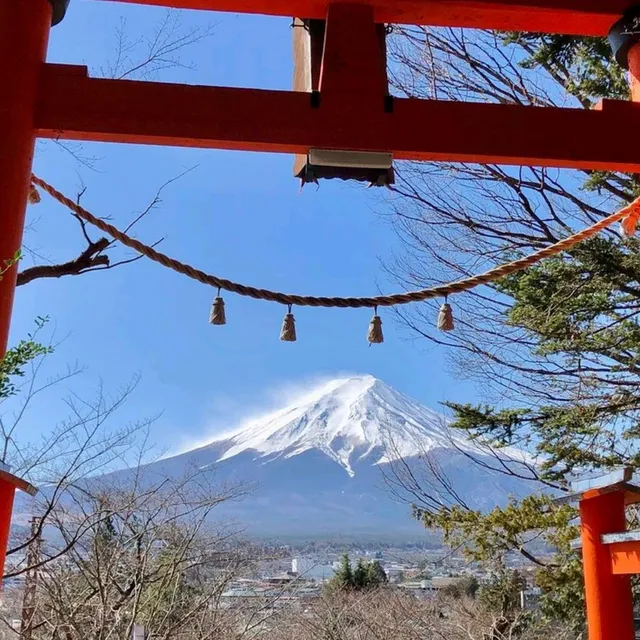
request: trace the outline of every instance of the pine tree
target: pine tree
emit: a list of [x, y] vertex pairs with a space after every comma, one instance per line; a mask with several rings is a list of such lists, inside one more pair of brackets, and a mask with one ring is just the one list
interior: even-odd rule
[[386, 584], [388, 580], [385, 572], [378, 560], [374, 560], [367, 564], [366, 571], [367, 577], [366, 586], [370, 588]]
[[342, 557], [341, 561], [341, 565], [330, 582], [331, 586], [340, 589], [351, 589], [354, 585], [354, 577], [349, 556], [347, 552], [345, 552]]
[[356, 589], [362, 589], [368, 586], [368, 567], [362, 558], [359, 558], [357, 562], [356, 567], [353, 572], [353, 587]]

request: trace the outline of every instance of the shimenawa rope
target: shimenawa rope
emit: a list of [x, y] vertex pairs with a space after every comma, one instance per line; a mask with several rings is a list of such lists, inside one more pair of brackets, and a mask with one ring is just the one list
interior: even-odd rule
[[[533, 265], [542, 260], [557, 255], [590, 238], [619, 221], [623, 221], [622, 227], [624, 235], [632, 235], [640, 215], [640, 197], [619, 211], [606, 217], [585, 229], [527, 256], [493, 268], [483, 273], [445, 284], [415, 291], [370, 297], [325, 297], [291, 294], [248, 286], [204, 272], [169, 256], [131, 237], [104, 220], [97, 217], [40, 178], [32, 174], [32, 185], [39, 187], [82, 219], [111, 236], [125, 246], [166, 267], [212, 287], [257, 299], [281, 303], [287, 305], [338, 308], [372, 308], [407, 304], [464, 292], [489, 283]], [[450, 308], [441, 310], [446, 316], [446, 321], [441, 322], [442, 328], [454, 326]], [[292, 315], [284, 320], [289, 322], [285, 340], [290, 341], [295, 340], [295, 329], [291, 330]]]

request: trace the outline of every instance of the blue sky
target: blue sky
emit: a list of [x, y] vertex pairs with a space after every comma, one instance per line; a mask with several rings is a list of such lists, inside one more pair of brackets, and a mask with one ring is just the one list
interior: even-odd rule
[[[271, 401], [274, 390], [348, 372], [372, 374], [433, 408], [444, 399], [471, 400], [474, 390], [448, 374], [445, 353], [436, 347], [413, 343], [383, 310], [385, 345], [369, 347], [365, 338], [371, 311], [295, 309], [299, 342], [288, 345], [277, 340], [285, 307], [226, 294], [228, 326], [212, 327], [206, 323], [214, 291], [146, 261], [101, 273], [32, 283], [17, 290], [11, 341], [17, 341], [31, 329], [34, 316], [48, 315], [57, 340], [64, 338], [49, 366], [60, 369], [76, 361], [85, 367], [83, 374], [58, 389], [89, 393], [100, 383], [113, 390], [138, 373], [142, 382], [118, 417], [122, 422], [160, 413], [151, 437], [162, 447], [176, 449], [201, 438]], [[320, 295], [364, 295], [396, 289], [380, 265], [399, 247], [385, 217], [385, 191], [344, 183], [322, 183], [320, 190], [309, 186], [301, 193], [291, 174], [290, 156], [120, 145], [86, 144], [81, 153], [98, 158], [92, 171], [50, 143], [38, 143], [35, 172], [67, 193], [75, 195], [81, 182], [88, 188], [82, 203], [98, 215], [109, 215], [121, 228], [150, 201], [159, 185], [190, 167], [196, 167], [163, 193], [161, 206], [135, 229], [138, 238], [150, 242], [163, 237], [162, 251], [210, 272], [256, 286]], [[290, 20], [197, 12], [181, 14], [182, 28], [213, 25], [213, 36], [182, 53], [182, 61], [196, 69], [174, 68], [161, 73], [162, 81], [289, 89], [291, 75]], [[114, 57], [116, 28], [124, 18], [129, 37], [147, 36], [165, 13], [162, 9], [88, 0], [73, 0], [67, 19], [52, 32], [49, 60], [98, 68]], [[73, 259], [81, 246], [76, 224], [64, 210], [45, 196], [41, 205], [30, 209], [25, 243], [53, 261]], [[53, 397], [36, 405], [21, 433], [25, 440], [51, 428], [63, 412]]]

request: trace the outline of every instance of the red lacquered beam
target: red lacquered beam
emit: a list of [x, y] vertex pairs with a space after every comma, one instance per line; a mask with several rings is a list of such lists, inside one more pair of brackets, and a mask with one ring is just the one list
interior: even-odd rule
[[385, 113], [382, 105], [373, 105], [368, 109], [357, 108], [347, 99], [340, 101], [334, 96], [314, 109], [308, 93], [230, 88], [88, 78], [81, 69], [48, 65], [42, 76], [36, 122], [38, 136], [86, 141], [97, 141], [304, 154], [311, 148], [392, 152], [396, 159], [550, 166], [640, 172], [640, 146], [623, 143], [621, 132], [640, 129], [640, 103], [606, 101], [600, 110], [569, 109], [405, 99], [395, 99], [392, 113]]
[[[374, 5], [377, 22], [541, 32], [605, 36], [611, 26], [634, 1], [623, 0], [393, 0], [361, 0], [361, 4]], [[178, 8], [310, 18], [325, 18], [329, 0], [119, 0], [125, 2]]]

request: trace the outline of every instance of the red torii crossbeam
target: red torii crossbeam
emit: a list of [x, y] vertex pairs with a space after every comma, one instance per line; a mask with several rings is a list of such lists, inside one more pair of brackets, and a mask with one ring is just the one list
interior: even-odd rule
[[[312, 150], [392, 154], [395, 159], [480, 162], [602, 169], [640, 172], [640, 147], [625, 140], [623, 135], [640, 127], [640, 103], [606, 101], [594, 111], [390, 98], [386, 93], [378, 25], [389, 22], [604, 36], [635, 2], [626, 0], [121, 0], [180, 8], [255, 13], [323, 20], [326, 32], [320, 68], [312, 92], [239, 89], [89, 78], [85, 68], [45, 63], [50, 24], [62, 20], [69, 0], [0, 0], [0, 241], [0, 357], [5, 353], [17, 271], [14, 258], [21, 246], [35, 137], [307, 154]], [[625, 22], [617, 59], [630, 62], [632, 78], [640, 74], [640, 50], [629, 46], [640, 34], [627, 35]]]
[[[635, 2], [626, 0], [394, 0], [361, 0], [354, 3], [370, 5], [374, 8], [376, 22], [456, 27], [570, 34], [577, 35], [606, 36], [611, 26]], [[122, 2], [188, 9], [325, 19], [331, 0], [118, 0]]]
[[[318, 105], [304, 93], [88, 78], [85, 67], [45, 65], [40, 72], [35, 125], [37, 136], [88, 141], [105, 141], [305, 154], [312, 148], [391, 153], [398, 160], [481, 162], [640, 172], [640, 150], [634, 145], [620, 145], [619, 132], [640, 125], [640, 106], [631, 103], [606, 101], [596, 110], [552, 108], [393, 98], [391, 109], [386, 109], [381, 84], [365, 82], [379, 71], [369, 61], [379, 56], [375, 39], [366, 39], [364, 34], [374, 34], [376, 16], [375, 5], [334, 3], [326, 16], [327, 32]], [[454, 5], [498, 6], [518, 3], [449, 2]], [[205, 7], [205, 0], [163, 0], [177, 6], [192, 1]], [[238, 7], [259, 9], [258, 0], [239, 2]], [[441, 3], [414, 2], [396, 4], [440, 7]], [[333, 30], [339, 30], [346, 37], [330, 39]], [[221, 3], [216, 0], [206, 0], [207, 6], [218, 8]], [[528, 26], [533, 18], [528, 12], [522, 19]], [[598, 13], [598, 20], [612, 18], [609, 14]], [[293, 9], [294, 2], [280, 3], [284, 8]], [[267, 2], [269, 11], [277, 10]]]
[[361, 102], [338, 101], [313, 108], [306, 93], [98, 79], [88, 78], [85, 68], [46, 65], [40, 81], [40, 91], [46, 98], [36, 111], [36, 129], [38, 136], [86, 141], [127, 142], [146, 144], [291, 153], [306, 153], [311, 147], [348, 150], [391, 151], [397, 160], [478, 162], [640, 172], [640, 147], [621, 143], [621, 129], [640, 128], [640, 104], [605, 100], [596, 110], [532, 107], [395, 98], [392, 113], [384, 113], [381, 96], [379, 108], [365, 111]]

